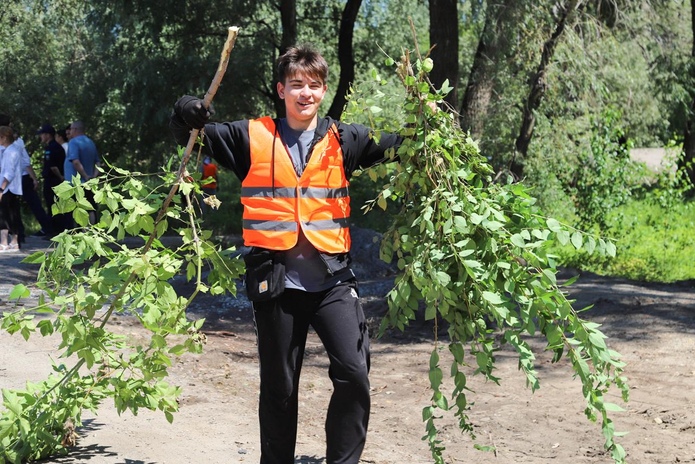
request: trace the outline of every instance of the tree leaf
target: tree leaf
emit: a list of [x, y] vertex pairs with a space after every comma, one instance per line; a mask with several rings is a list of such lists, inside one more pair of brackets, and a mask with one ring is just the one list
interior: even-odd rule
[[483, 298], [489, 303], [493, 305], [500, 305], [504, 303], [504, 301], [500, 295], [499, 294], [488, 291], [484, 291], [482, 294]]

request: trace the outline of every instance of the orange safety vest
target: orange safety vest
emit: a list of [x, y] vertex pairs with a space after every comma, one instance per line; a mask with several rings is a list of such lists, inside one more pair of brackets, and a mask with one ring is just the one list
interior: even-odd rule
[[245, 245], [275, 250], [288, 250], [297, 244], [300, 228], [313, 246], [319, 251], [329, 253], [344, 253], [349, 251], [351, 245], [348, 223], [350, 212], [349, 183], [345, 175], [342, 150], [336, 128], [332, 126], [324, 137], [315, 144], [309, 161], [301, 177], [297, 177], [290, 155], [278, 134], [275, 123], [270, 116], [249, 121], [250, 154], [251, 168], [242, 182], [241, 202], [244, 206], [243, 217], [243, 236]]

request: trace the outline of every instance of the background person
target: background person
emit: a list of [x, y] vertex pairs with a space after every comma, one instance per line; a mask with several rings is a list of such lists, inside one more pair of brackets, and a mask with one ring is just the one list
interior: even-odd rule
[[70, 127], [68, 149], [64, 166], [64, 171], [65, 179], [72, 183], [72, 178], [78, 175], [82, 183], [96, 176], [97, 172], [96, 168], [99, 156], [96, 146], [92, 139], [85, 135], [85, 127], [83, 122], [79, 121], [74, 121]]
[[[279, 58], [277, 92], [284, 101], [287, 117], [281, 119], [263, 118], [206, 125], [210, 114], [196, 97], [184, 96], [176, 102], [170, 125], [178, 144], [186, 145], [191, 128], [205, 128], [204, 151], [222, 166], [233, 171], [242, 182], [243, 234], [245, 246], [252, 247], [247, 263], [247, 294], [252, 298], [260, 364], [260, 395], [261, 464], [294, 464], [297, 428], [299, 381], [308, 330], [311, 325], [321, 339], [330, 360], [328, 372], [334, 388], [325, 423], [327, 464], [357, 464], [364, 447], [370, 410], [369, 365], [369, 334], [357, 291], [357, 282], [350, 266], [349, 197], [349, 179], [355, 169], [370, 166], [385, 160], [387, 149], [399, 147], [401, 138], [384, 133], [377, 144], [366, 126], [318, 118], [318, 111], [327, 89], [328, 67], [324, 58], [311, 47], [292, 47]], [[273, 262], [284, 263], [285, 275], [274, 297], [263, 301], [268, 285], [248, 263], [256, 257], [271, 255]], [[261, 283], [256, 287], [248, 282], [257, 278]]]
[[[38, 192], [39, 184], [38, 178], [31, 164], [31, 159], [27, 151], [22, 138], [18, 137], [15, 143], [20, 145], [22, 165], [22, 185], [23, 191], [22, 200], [26, 203], [39, 224], [41, 229], [34, 235], [39, 236], [49, 236], [53, 234], [51, 218], [44, 208]], [[20, 241], [24, 242], [24, 227], [22, 222], [22, 230], [20, 234]]]
[[63, 149], [65, 153], [67, 153], [68, 143], [68, 138], [66, 129], [58, 129], [60, 130], [56, 130], [55, 139], [61, 146]]
[[[85, 124], [81, 121], [75, 121], [70, 125], [68, 148], [64, 165], [64, 178], [69, 182], [73, 182], [74, 177], [79, 177], [80, 182], [84, 183], [90, 179], [97, 176], [98, 172], [97, 164], [99, 157], [96, 146], [92, 139], [85, 135]], [[95, 224], [97, 206], [94, 200], [93, 192], [89, 191], [85, 191], [85, 196], [95, 209], [89, 212], [90, 222]]]
[[16, 143], [15, 131], [10, 127], [5, 125], [0, 127], [0, 252], [18, 251], [20, 247], [20, 241], [19, 237], [21, 224], [20, 201], [22, 194], [22, 174], [20, 145]]
[[51, 217], [52, 223], [52, 233], [56, 234], [62, 231], [66, 227], [64, 215], [60, 214], [54, 215], [52, 212], [52, 206], [56, 200], [55, 193], [52, 189], [64, 181], [64, 173], [65, 154], [64, 150], [55, 138], [56, 132], [52, 125], [44, 125], [37, 132], [44, 147], [42, 175], [43, 181], [43, 195], [48, 213]]
[[[38, 178], [31, 164], [31, 159], [27, 151], [23, 139], [15, 132], [15, 143], [20, 151], [22, 175], [21, 180], [23, 193], [21, 198], [28, 206], [30, 210], [39, 224], [40, 229], [35, 235], [40, 237], [51, 233], [51, 219], [44, 209], [37, 190], [39, 183]], [[0, 115], [0, 125], [10, 126], [14, 131], [9, 115]], [[25, 233], [24, 224], [20, 217], [20, 222], [19, 239], [20, 243], [24, 243]]]

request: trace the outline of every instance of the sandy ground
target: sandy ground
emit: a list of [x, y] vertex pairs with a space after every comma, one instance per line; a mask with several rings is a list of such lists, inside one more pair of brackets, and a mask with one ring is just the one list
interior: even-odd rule
[[[119, 417], [112, 405], [104, 404], [97, 416], [87, 415], [78, 444], [67, 456], [44, 461], [54, 463], [126, 464], [247, 463], [259, 462], [257, 417], [258, 368], [251, 313], [244, 298], [210, 297], [194, 301], [189, 317], [207, 317], [204, 329], [209, 339], [203, 355], [182, 357], [170, 371], [170, 381], [183, 387], [180, 411], [170, 425], [161, 413], [143, 411], [136, 416], [127, 413]], [[611, 347], [624, 355], [632, 396], [624, 411], [612, 414], [617, 430], [629, 433], [620, 440], [632, 464], [695, 463], [695, 403], [691, 398], [695, 389], [695, 289], [692, 282], [658, 285], [584, 275], [570, 288], [577, 307], [595, 304], [585, 317], [602, 324]], [[572, 464], [613, 462], [603, 451], [600, 426], [586, 420], [580, 382], [572, 378], [570, 366], [565, 361], [552, 365], [539, 340], [530, 340], [537, 354], [541, 388], [534, 395], [527, 389], [513, 352], [501, 350], [496, 363], [501, 386], [487, 383], [476, 377], [469, 378], [474, 404], [470, 413], [477, 437], [476, 441], [458, 431], [454, 419], [445, 415], [440, 424], [446, 463], [545, 463]], [[371, 383], [373, 405], [367, 444], [361, 462], [379, 464], [422, 464], [434, 462], [425, 443], [421, 409], [429, 404], [427, 368], [433, 341], [431, 325], [416, 321], [406, 333], [392, 332], [373, 342]], [[300, 399], [300, 420], [296, 462], [308, 464], [325, 463], [323, 424], [331, 387], [327, 374], [327, 359], [318, 338], [311, 334], [303, 372]], [[26, 342], [19, 336], [0, 332], [0, 387], [22, 388], [25, 381], [45, 378], [58, 340], [36, 336]], [[0, 311], [8, 310], [7, 293], [16, 282], [32, 282], [37, 267], [19, 263], [20, 257], [47, 244], [32, 237], [21, 255], [0, 254]], [[389, 278], [362, 282], [364, 309], [376, 327], [384, 309], [383, 297]], [[111, 329], [138, 338], [147, 334], [128, 317], [118, 317]], [[475, 450], [474, 443], [495, 448], [494, 453]], [[620, 403], [615, 390], [610, 400]]]

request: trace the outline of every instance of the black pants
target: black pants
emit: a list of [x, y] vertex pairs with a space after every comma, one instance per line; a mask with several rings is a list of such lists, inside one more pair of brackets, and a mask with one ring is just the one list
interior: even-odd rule
[[7, 229], [9, 234], [18, 235], [22, 226], [21, 224], [20, 203], [21, 196], [14, 194], [8, 190], [4, 192], [0, 201], [0, 229]]
[[329, 375], [334, 387], [326, 418], [326, 464], [357, 464], [365, 444], [370, 408], [370, 395], [368, 375], [370, 364], [368, 331], [363, 311], [357, 295], [357, 284], [349, 281], [324, 292], [310, 293], [290, 289], [278, 298], [269, 302], [253, 303], [257, 334], [261, 376], [259, 414], [261, 434], [261, 464], [293, 464], [297, 431], [298, 387], [309, 325], [313, 328], [322, 341], [330, 360]]
[[[22, 175], [22, 186], [23, 192], [22, 199], [27, 204], [43, 230], [46, 234], [50, 234], [52, 231], [51, 219], [44, 209], [37, 191], [34, 187], [34, 183], [30, 175]], [[20, 235], [23, 239], [24, 234], [23, 226]]]

